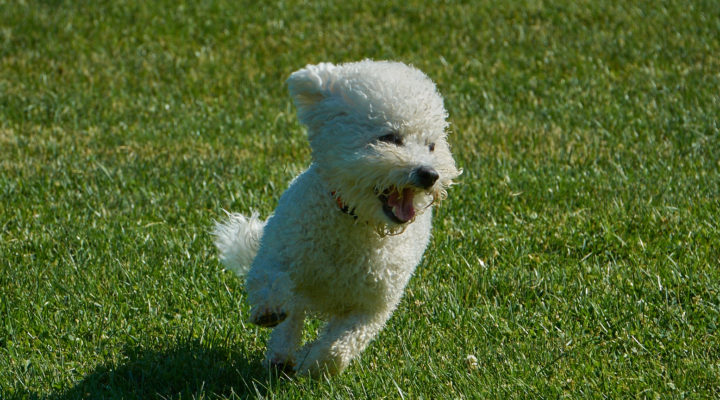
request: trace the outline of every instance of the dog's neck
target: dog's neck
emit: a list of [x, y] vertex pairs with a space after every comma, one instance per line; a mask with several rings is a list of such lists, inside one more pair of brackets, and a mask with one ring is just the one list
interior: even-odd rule
[[358, 218], [354, 211], [355, 211], [355, 208], [350, 209], [350, 207], [346, 204], [344, 202], [341, 197], [337, 196], [335, 190], [330, 193], [335, 200], [338, 207], [340, 211], [351, 216], [356, 219]]

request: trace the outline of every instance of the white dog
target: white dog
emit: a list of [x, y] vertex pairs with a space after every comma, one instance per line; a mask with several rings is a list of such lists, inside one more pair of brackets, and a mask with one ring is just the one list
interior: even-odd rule
[[[226, 222], [217, 224], [215, 234], [221, 260], [227, 268], [246, 276], [246, 287], [251, 308], [250, 322], [274, 329], [269, 340], [265, 363], [301, 374], [319, 375], [340, 373], [363, 350], [382, 328], [394, 310], [429, 241], [431, 229], [431, 207], [446, 195], [446, 189], [459, 174], [446, 140], [447, 116], [442, 99], [432, 81], [419, 70], [401, 63], [366, 61], [354, 63], [310, 65], [292, 74], [287, 82], [301, 122], [307, 126], [312, 155], [311, 166], [293, 180], [274, 213], [267, 221], [261, 221], [255, 213], [250, 218], [232, 213]], [[304, 318], [308, 312], [326, 319], [327, 323], [317, 339], [300, 349]]]

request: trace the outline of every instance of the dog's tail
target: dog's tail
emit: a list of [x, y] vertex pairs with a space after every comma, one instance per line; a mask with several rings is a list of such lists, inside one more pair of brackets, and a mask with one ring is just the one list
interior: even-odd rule
[[253, 260], [257, 253], [265, 224], [265, 221], [261, 220], [257, 212], [253, 212], [249, 218], [237, 213], [227, 213], [228, 218], [223, 222], [216, 222], [215, 229], [213, 233], [215, 237], [215, 244], [219, 251], [219, 259], [225, 267], [240, 276], [244, 276], [249, 270]]

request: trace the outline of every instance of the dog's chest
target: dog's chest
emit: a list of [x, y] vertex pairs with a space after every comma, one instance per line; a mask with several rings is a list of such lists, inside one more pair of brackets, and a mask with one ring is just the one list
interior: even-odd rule
[[368, 308], [373, 309], [395, 303], [400, 296], [409, 278], [420, 259], [425, 246], [426, 240], [414, 237], [413, 230], [397, 237], [381, 238], [372, 232], [356, 229], [333, 235], [328, 235], [314, 242], [310, 249], [297, 258], [290, 272], [297, 293], [309, 300], [319, 311], [331, 310]]

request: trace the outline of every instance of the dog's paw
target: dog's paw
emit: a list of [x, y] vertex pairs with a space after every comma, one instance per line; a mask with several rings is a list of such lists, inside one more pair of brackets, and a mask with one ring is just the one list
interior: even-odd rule
[[280, 310], [274, 310], [266, 308], [256, 308], [251, 311], [250, 322], [261, 327], [272, 328], [276, 326], [283, 321], [284, 321], [287, 315], [284, 311]]
[[271, 362], [270, 367], [280, 373], [284, 374], [288, 376], [294, 375], [295, 369], [295, 363], [288, 361], [282, 361], [278, 362]]
[[267, 354], [263, 362], [264, 367], [275, 371], [279, 374], [283, 374], [287, 376], [292, 376], [295, 372], [296, 365], [292, 356], [290, 356], [279, 354]]
[[308, 376], [315, 379], [321, 378], [323, 375], [329, 376], [336, 375], [344, 370], [348, 363], [338, 354], [333, 354], [330, 349], [316, 344], [302, 350], [300, 355], [297, 357], [298, 363], [294, 368], [295, 375], [302, 376]]

